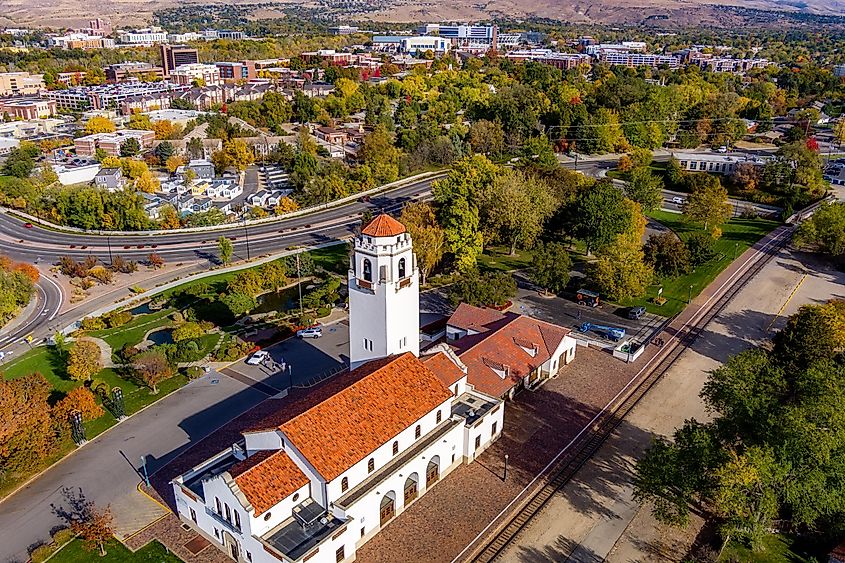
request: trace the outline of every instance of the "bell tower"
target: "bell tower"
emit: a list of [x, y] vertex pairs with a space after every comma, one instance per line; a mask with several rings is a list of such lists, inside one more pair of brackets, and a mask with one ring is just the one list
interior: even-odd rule
[[362, 229], [361, 234], [354, 239], [354, 251], [348, 276], [349, 288], [349, 306], [350, 370], [368, 361], [410, 351], [419, 356], [419, 281], [418, 270], [410, 236], [402, 224], [388, 215], [382, 213]]

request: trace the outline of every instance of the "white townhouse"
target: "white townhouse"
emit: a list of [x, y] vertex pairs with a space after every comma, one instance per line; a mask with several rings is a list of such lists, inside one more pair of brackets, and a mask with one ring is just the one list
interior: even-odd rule
[[[467, 380], [467, 368], [446, 345], [418, 358], [419, 332], [408, 334], [406, 318], [418, 319], [418, 272], [409, 237], [402, 224], [387, 216], [379, 216], [357, 236], [349, 289], [362, 295], [350, 300], [350, 338], [378, 342], [378, 357], [374, 343], [349, 350], [354, 367], [242, 433], [242, 439], [172, 481], [179, 517], [236, 561], [263, 563], [335, 563], [355, 560], [356, 550], [460, 464], [470, 463], [500, 435], [503, 425], [504, 401], [474, 390]], [[413, 297], [417, 300], [411, 311], [398, 306]], [[375, 300], [386, 302], [378, 309], [389, 318], [374, 315]], [[403, 301], [389, 299], [403, 293]]]

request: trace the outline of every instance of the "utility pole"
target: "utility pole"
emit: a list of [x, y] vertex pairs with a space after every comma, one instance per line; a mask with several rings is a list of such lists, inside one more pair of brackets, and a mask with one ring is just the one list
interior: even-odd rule
[[247, 261], [251, 260], [250, 259], [250, 250], [248, 230], [246, 215], [245, 212], [242, 216], [244, 226], [244, 230], [246, 242]]

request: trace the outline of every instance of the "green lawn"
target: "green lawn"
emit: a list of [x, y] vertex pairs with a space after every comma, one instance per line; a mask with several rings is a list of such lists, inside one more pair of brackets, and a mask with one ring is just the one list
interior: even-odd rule
[[513, 271], [527, 268], [532, 263], [533, 257], [531, 251], [517, 250], [516, 254], [510, 256], [510, 248], [492, 246], [485, 248], [484, 252], [478, 257], [478, 266], [480, 271]]
[[175, 309], [169, 308], [147, 314], [139, 315], [135, 316], [131, 321], [122, 326], [116, 328], [90, 332], [89, 335], [94, 337], [101, 338], [105, 341], [112, 347], [113, 351], [118, 351], [126, 344], [135, 344], [139, 343], [145, 334], [152, 329], [170, 325], [169, 315], [173, 313]]
[[[700, 266], [689, 274], [675, 278], [663, 278], [659, 283], [649, 287], [645, 296], [622, 305], [643, 305], [651, 312], [670, 317], [684, 309], [690, 294], [694, 298], [732, 262], [735, 256], [739, 256], [748, 248], [780, 224], [776, 221], [763, 219], [744, 219], [736, 218], [724, 224], [722, 237], [715, 243], [716, 257], [707, 263]], [[649, 217], [667, 226], [683, 239], [690, 233], [700, 228], [694, 224], [686, 223], [684, 215], [660, 211], [648, 212]], [[662, 296], [668, 301], [660, 308], [652, 302], [660, 286], [664, 287]]]
[[117, 540], [113, 540], [106, 545], [106, 556], [101, 557], [98, 551], [89, 552], [85, 549], [82, 541], [77, 539], [70, 542], [53, 556], [49, 561], [57, 563], [89, 563], [93, 561], [104, 563], [181, 563], [181, 559], [168, 550], [158, 541], [154, 541], [133, 553]]
[[807, 563], [826, 560], [824, 552], [820, 550], [820, 546], [809, 540], [803, 542], [793, 537], [779, 534], [766, 536], [763, 541], [763, 551], [755, 552], [738, 542], [732, 541], [726, 546], [719, 559], [720, 562], [726, 562], [738, 561], [752, 563]]

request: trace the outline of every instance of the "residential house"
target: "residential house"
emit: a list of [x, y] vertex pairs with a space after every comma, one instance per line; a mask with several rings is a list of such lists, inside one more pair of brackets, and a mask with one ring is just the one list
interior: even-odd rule
[[122, 174], [121, 168], [117, 167], [112, 168], [101, 168], [100, 170], [94, 178], [93, 182], [96, 187], [105, 189], [111, 192], [121, 190], [125, 187], [126, 181]]

